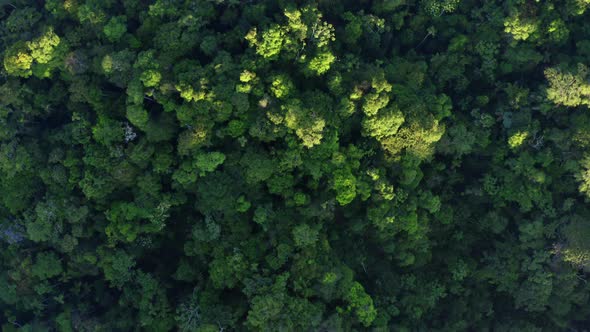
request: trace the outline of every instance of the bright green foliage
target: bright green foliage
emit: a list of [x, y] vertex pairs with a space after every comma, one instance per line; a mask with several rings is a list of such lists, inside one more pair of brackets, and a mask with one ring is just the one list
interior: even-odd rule
[[221, 153], [217, 152], [210, 152], [212, 153], [201, 154], [197, 156], [196, 160], [195, 165], [200, 171], [201, 175], [214, 171], [215, 169], [225, 161], [225, 155]]
[[25, 78], [31, 76], [32, 72], [31, 67], [33, 63], [33, 57], [29, 53], [27, 49], [26, 43], [20, 42], [11, 46], [5, 53], [3, 62], [5, 69], [9, 75], [25, 77]]
[[421, 2], [424, 9], [429, 15], [437, 17], [442, 15], [446, 13], [451, 13], [455, 11], [461, 0], [426, 0]]
[[550, 38], [556, 42], [563, 42], [567, 40], [570, 32], [569, 31], [563, 20], [559, 19], [555, 20], [550, 23], [548, 28], [547, 29], [548, 35], [549, 33]]
[[54, 32], [52, 28], [49, 28], [43, 35], [27, 43], [27, 46], [30, 51], [31, 57], [37, 62], [41, 64], [45, 64], [49, 62], [53, 58], [55, 49], [60, 43], [60, 39]]
[[588, 244], [587, 237], [590, 236], [590, 228], [587, 221], [579, 218], [576, 218], [566, 225], [562, 231], [565, 238], [565, 245], [560, 245], [556, 248], [556, 253], [563, 256], [563, 260], [573, 265], [578, 268], [582, 268], [586, 270], [590, 269], [590, 247]]
[[506, 18], [504, 22], [504, 32], [510, 34], [514, 39], [518, 41], [522, 40], [526, 40], [539, 29], [539, 23], [533, 19], [529, 19], [523, 18], [520, 15], [516, 14]]
[[325, 126], [325, 120], [318, 114], [315, 111], [307, 109], [299, 100], [291, 100], [282, 109], [286, 111], [285, 116], [285, 124], [288, 128], [293, 130], [304, 146], [310, 148], [320, 143], [323, 136], [323, 130]]
[[307, 68], [309, 71], [317, 75], [321, 75], [325, 73], [329, 70], [331, 65], [335, 61], [335, 56], [329, 52], [325, 51], [325, 52], [320, 53], [313, 57], [310, 61]]
[[288, 96], [292, 93], [294, 89], [294, 85], [289, 77], [285, 75], [277, 75], [272, 78], [270, 89], [273, 94], [276, 98], [284, 98]]
[[128, 120], [134, 125], [142, 129], [146, 127], [149, 119], [149, 115], [147, 111], [143, 107], [139, 105], [131, 105], [127, 107], [126, 115]]
[[272, 59], [276, 59], [281, 51], [282, 45], [284, 41], [285, 33], [283, 29], [279, 26], [274, 26], [261, 33], [260, 40], [257, 40], [257, 30], [255, 29], [250, 31], [246, 38], [251, 44], [256, 46], [256, 53], [260, 55], [265, 58]]
[[365, 292], [361, 284], [354, 282], [352, 286], [348, 292], [345, 297], [349, 304], [348, 309], [354, 311], [359, 321], [365, 326], [370, 326], [373, 321], [377, 316], [377, 312], [374, 307], [372, 299]]
[[508, 144], [511, 149], [514, 149], [519, 147], [522, 146], [527, 139], [529, 135], [530, 134], [526, 131], [519, 131], [510, 136], [508, 140]]
[[398, 108], [393, 107], [380, 110], [375, 116], [364, 118], [362, 124], [364, 135], [375, 137], [377, 140], [394, 135], [396, 134], [399, 128], [403, 123], [405, 119], [403, 114]]
[[145, 71], [141, 74], [140, 79], [146, 87], [156, 87], [159, 83], [161, 79], [161, 75], [158, 71], [154, 70], [148, 70], [146, 71]]
[[115, 42], [119, 40], [127, 31], [126, 18], [125, 16], [117, 16], [119, 17], [114, 17], [110, 19], [104, 27], [103, 31], [105, 35], [110, 42]]
[[576, 71], [570, 71], [559, 68], [549, 68], [545, 70], [545, 76], [549, 83], [549, 87], [547, 89], [547, 98], [555, 104], [571, 107], [590, 104], [590, 84], [587, 80], [588, 76], [588, 68], [584, 65], [579, 63]]
[[54, 33], [53, 28], [48, 28], [41, 36], [30, 41], [24, 42], [17, 42], [10, 47], [5, 54], [4, 59], [4, 67], [9, 75], [15, 76], [28, 77], [35, 72], [35, 75], [42, 78], [50, 76], [51, 68], [49, 64], [56, 56], [56, 49], [60, 42], [60, 38]]
[[341, 169], [334, 172], [334, 189], [337, 194], [336, 199], [340, 205], [346, 205], [353, 201], [356, 196], [356, 178], [347, 170]]

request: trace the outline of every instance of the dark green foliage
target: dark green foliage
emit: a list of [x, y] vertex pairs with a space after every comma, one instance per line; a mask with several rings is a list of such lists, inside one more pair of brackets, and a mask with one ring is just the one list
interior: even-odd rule
[[2, 331], [585, 331], [590, 325], [590, 209], [590, 80], [590, 1], [352, 0], [287, 1], [189, 0], [16, 0], [0, 2], [0, 324]]

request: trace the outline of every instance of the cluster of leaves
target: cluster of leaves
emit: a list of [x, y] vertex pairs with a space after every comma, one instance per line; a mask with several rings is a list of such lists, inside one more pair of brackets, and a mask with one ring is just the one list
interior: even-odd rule
[[590, 1], [354, 0], [120, 0], [0, 1], [0, 322], [3, 331], [373, 331], [542, 331], [573, 330], [590, 324], [590, 286], [585, 279], [590, 270], [590, 78]]

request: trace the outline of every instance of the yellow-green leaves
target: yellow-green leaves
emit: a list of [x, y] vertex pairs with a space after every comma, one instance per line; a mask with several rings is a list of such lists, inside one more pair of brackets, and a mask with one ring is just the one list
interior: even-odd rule
[[520, 17], [520, 15], [515, 14], [505, 19], [504, 24], [505, 28], [504, 31], [509, 34], [516, 40], [526, 40], [534, 33], [538, 30], [539, 22], [532, 19], [525, 19]]
[[281, 50], [284, 39], [285, 33], [284, 29], [280, 26], [274, 25], [267, 30], [261, 33], [259, 40], [258, 37], [257, 28], [252, 29], [247, 35], [246, 38], [250, 43], [252, 45], [256, 47], [256, 53], [264, 58], [271, 60], [277, 58]]
[[529, 136], [529, 132], [527, 131], [518, 131], [510, 136], [508, 140], [508, 144], [511, 149], [515, 149], [521, 146], [526, 140]]
[[208, 134], [208, 130], [203, 126], [197, 126], [197, 127], [186, 130], [179, 134], [177, 150], [180, 155], [189, 155], [193, 151], [197, 149], [203, 145], [207, 142]]
[[[362, 121], [362, 135], [373, 137], [380, 141], [385, 138], [396, 134], [398, 130], [405, 120], [405, 118], [403, 114], [396, 105], [390, 105], [390, 94], [392, 90], [392, 85], [384, 78], [384, 74], [381, 70], [372, 79], [371, 86], [373, 90], [365, 95], [362, 105], [362, 109], [365, 115]], [[357, 87], [353, 94], [359, 95], [357, 99], [363, 94], [361, 88]]]
[[572, 13], [575, 15], [580, 15], [584, 14], [586, 10], [590, 7], [590, 0], [575, 0], [573, 1], [572, 1], [574, 6], [572, 6]]
[[590, 236], [590, 228], [586, 219], [576, 218], [570, 221], [570, 223], [566, 225], [562, 231], [562, 233], [566, 240], [565, 244], [559, 245], [554, 249], [557, 254], [562, 255], [564, 261], [571, 264], [577, 268], [583, 268], [586, 270], [590, 269], [590, 243], [587, 241]]
[[240, 75], [239, 79], [241, 83], [236, 85], [236, 91], [242, 93], [249, 93], [252, 91], [253, 85], [254, 85], [259, 81], [257, 78], [256, 73], [253, 72], [248, 70], [244, 70]]
[[370, 326], [373, 321], [377, 316], [377, 311], [374, 307], [372, 298], [366, 293], [363, 286], [359, 282], [354, 282], [349, 290], [346, 295], [346, 299], [349, 304], [348, 309], [350, 311], [354, 311], [359, 321], [366, 327]]
[[555, 42], [562, 42], [566, 40], [569, 36], [570, 31], [569, 30], [565, 24], [564, 20], [558, 19], [552, 21], [547, 28], [547, 32], [549, 35], [550, 39], [554, 41]]
[[397, 133], [398, 130], [405, 120], [403, 113], [396, 107], [389, 107], [379, 111], [373, 116], [364, 118], [362, 124], [362, 131], [363, 135], [373, 137], [380, 141], [383, 138], [391, 136]]
[[195, 90], [195, 88], [189, 84], [185, 82], [178, 83], [175, 87], [180, 94], [181, 98], [182, 98], [187, 101], [197, 101], [205, 99], [206, 95], [205, 91], [201, 90], [202, 89]]
[[[366, 95], [363, 103], [362, 108], [365, 114], [370, 117], [376, 115], [379, 110], [387, 106], [390, 100], [389, 94], [392, 90], [392, 85], [386, 81], [384, 77], [384, 73], [381, 71], [372, 78], [371, 86], [374, 90]], [[362, 90], [357, 86], [355, 90], [351, 96], [351, 99], [358, 99], [362, 94]]]
[[18, 42], [10, 47], [6, 52], [4, 59], [4, 67], [9, 75], [15, 76], [28, 77], [32, 74], [31, 67], [33, 63], [33, 58], [30, 54], [26, 42]]
[[18, 42], [9, 47], [6, 53], [3, 61], [4, 67], [9, 75], [22, 77], [26, 78], [31, 76], [33, 73], [38, 77], [43, 78], [49, 76], [53, 66], [49, 66], [50, 61], [56, 56], [56, 49], [60, 42], [60, 38], [54, 33], [53, 28], [48, 28], [44, 34], [39, 37], [27, 42]]
[[382, 142], [383, 148], [392, 155], [398, 154], [405, 149], [409, 153], [423, 159], [430, 157], [434, 152], [435, 145], [433, 144], [439, 141], [445, 132], [445, 126], [436, 120], [432, 120], [425, 126], [417, 121], [412, 121], [400, 129], [396, 135], [384, 138]]
[[246, 83], [247, 83], [255, 79], [257, 74], [248, 70], [244, 70], [240, 75], [240, 81]]
[[577, 70], [574, 72], [555, 67], [546, 69], [545, 72], [545, 76], [549, 82], [549, 86], [546, 91], [549, 100], [558, 105], [574, 107], [581, 105], [590, 105], [590, 84], [588, 81], [588, 67], [582, 64], [578, 64]]
[[321, 135], [326, 124], [324, 119], [317, 113], [303, 106], [299, 100], [292, 100], [286, 105], [282, 107], [286, 111], [285, 118], [285, 123], [287, 127], [295, 131], [296, 135], [301, 139], [303, 145], [309, 148], [320, 143], [323, 135]]
[[352, 202], [357, 195], [356, 188], [356, 179], [354, 175], [347, 169], [339, 169], [334, 172], [334, 180], [333, 187], [336, 192], [336, 199], [340, 205], [344, 206]]
[[331, 64], [336, 60], [335, 56], [331, 52], [327, 51], [322, 51], [312, 58], [307, 66], [308, 72], [317, 75], [325, 74], [323, 73], [327, 72], [330, 68]]
[[268, 61], [277, 61], [279, 57], [297, 62], [303, 65], [303, 74], [310, 76], [322, 75], [328, 71], [336, 58], [329, 48], [330, 43], [335, 41], [335, 28], [330, 24], [322, 20], [322, 14], [313, 6], [306, 6], [302, 8], [290, 7], [283, 11], [287, 22], [283, 24], [274, 24], [262, 31], [255, 27], [251, 29], [245, 37], [251, 46], [255, 48], [256, 54]]
[[145, 87], [157, 87], [160, 82], [162, 75], [157, 71], [153, 69], [149, 69], [145, 71], [140, 75], [140, 79], [143, 83]]
[[285, 33], [283, 29], [279, 26], [275, 26], [262, 33], [262, 38], [260, 43], [257, 48], [257, 53], [265, 58], [269, 58], [271, 59], [275, 57], [280, 53], [281, 49], [284, 39]]
[[461, 0], [424, 0], [426, 1], [421, 1], [421, 5], [428, 14], [434, 17], [438, 17], [446, 13], [451, 13], [455, 11], [459, 4]]
[[27, 43], [27, 47], [29, 48], [31, 55], [35, 61], [42, 64], [47, 63], [52, 59], [54, 50], [58, 46], [60, 42], [60, 38], [55, 34], [52, 28], [49, 28], [43, 35]]
[[289, 77], [284, 74], [274, 76], [272, 80], [270, 89], [274, 96], [280, 99], [286, 97], [294, 91], [295, 89], [294, 85]]

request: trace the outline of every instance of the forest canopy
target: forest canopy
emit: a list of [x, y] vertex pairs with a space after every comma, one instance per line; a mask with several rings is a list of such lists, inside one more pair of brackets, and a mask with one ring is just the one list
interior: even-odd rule
[[590, 325], [590, 48], [590, 1], [584, 0], [74, 0], [0, 0], [0, 325], [2, 332], [87, 331], [582, 331]]

